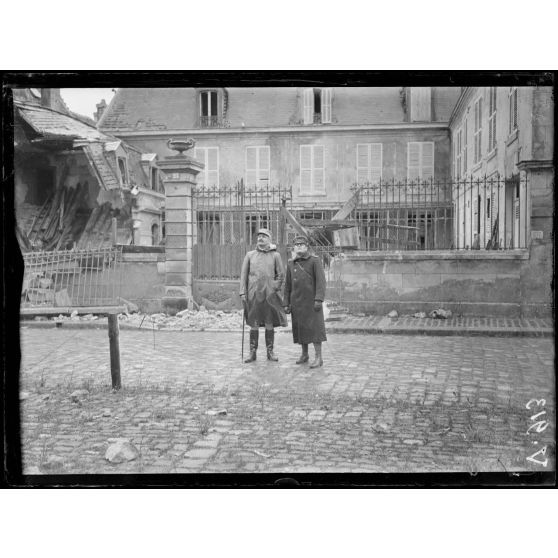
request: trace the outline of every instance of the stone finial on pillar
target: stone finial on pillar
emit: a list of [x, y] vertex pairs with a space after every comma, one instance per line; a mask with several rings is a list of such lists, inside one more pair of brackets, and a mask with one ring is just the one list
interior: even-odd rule
[[192, 256], [194, 233], [192, 199], [192, 189], [196, 182], [197, 175], [204, 168], [203, 164], [190, 157], [184, 155], [184, 151], [192, 148], [195, 144], [194, 140], [171, 140], [166, 143], [170, 149], [177, 151], [177, 155], [168, 156], [159, 161], [159, 167], [162, 171], [165, 191], [165, 294], [163, 298], [163, 306], [170, 314], [185, 309], [192, 298]]

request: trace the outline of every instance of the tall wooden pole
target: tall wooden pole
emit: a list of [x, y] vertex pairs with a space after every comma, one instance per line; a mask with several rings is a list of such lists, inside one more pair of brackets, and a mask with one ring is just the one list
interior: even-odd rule
[[111, 372], [112, 388], [118, 391], [121, 387], [120, 362], [119, 339], [119, 333], [118, 318], [117, 314], [108, 314], [108, 328], [110, 352], [110, 362]]

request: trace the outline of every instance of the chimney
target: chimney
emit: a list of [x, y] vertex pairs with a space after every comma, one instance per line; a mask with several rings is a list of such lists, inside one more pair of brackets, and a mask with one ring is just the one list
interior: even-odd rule
[[62, 112], [68, 112], [68, 108], [65, 104], [61, 96], [60, 88], [41, 88], [41, 106]]
[[52, 105], [52, 89], [46, 88], [42, 88], [41, 91], [41, 106], [48, 108], [52, 108], [51, 103]]
[[107, 106], [105, 99], [102, 99], [96, 106], [97, 110], [95, 114], [95, 120], [98, 122], [103, 114]]

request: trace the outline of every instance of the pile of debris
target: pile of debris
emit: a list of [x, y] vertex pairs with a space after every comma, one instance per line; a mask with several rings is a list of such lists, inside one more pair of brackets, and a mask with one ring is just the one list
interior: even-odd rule
[[163, 313], [153, 314], [152, 315], [139, 313], [129, 314], [122, 314], [119, 316], [121, 323], [125, 323], [133, 327], [162, 330], [177, 330], [182, 331], [193, 330], [202, 331], [206, 329], [237, 330], [242, 328], [243, 319], [241, 310], [230, 312], [226, 312], [218, 310], [208, 310], [201, 306], [199, 311], [189, 310], [184, 310], [172, 316]]

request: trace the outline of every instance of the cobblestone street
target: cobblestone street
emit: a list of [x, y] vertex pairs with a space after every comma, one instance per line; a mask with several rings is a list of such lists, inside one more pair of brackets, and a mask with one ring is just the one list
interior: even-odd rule
[[[289, 332], [276, 334], [277, 364], [265, 360], [262, 329], [257, 363], [241, 365], [239, 332], [120, 331], [122, 391], [111, 391], [107, 329], [22, 328], [21, 337], [22, 450], [25, 474], [72, 473], [402, 472], [550, 471], [555, 469], [554, 348], [551, 338], [329, 334], [324, 349], [324, 367], [313, 370], [294, 364], [299, 352]], [[109, 438], [127, 438], [140, 451], [137, 459], [113, 465], [104, 458]], [[82, 398], [70, 397], [75, 390], [84, 390]]]

